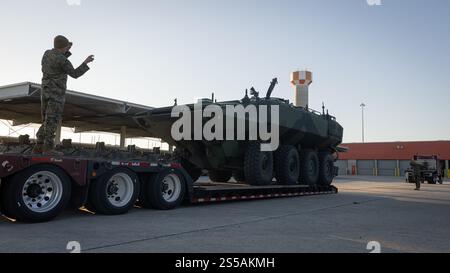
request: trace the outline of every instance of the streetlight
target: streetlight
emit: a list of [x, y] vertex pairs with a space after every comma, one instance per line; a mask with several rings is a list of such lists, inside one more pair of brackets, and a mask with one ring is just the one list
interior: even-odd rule
[[362, 143], [365, 143], [365, 131], [364, 116], [364, 110], [366, 106], [363, 102], [360, 106], [362, 110]]

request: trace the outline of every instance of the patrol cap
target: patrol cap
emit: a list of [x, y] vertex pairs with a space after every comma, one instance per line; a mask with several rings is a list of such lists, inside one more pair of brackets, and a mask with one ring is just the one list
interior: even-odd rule
[[73, 43], [71, 42], [65, 37], [61, 35], [59, 35], [54, 38], [54, 48], [59, 49], [60, 49], [64, 48], [70, 45], [71, 47]]

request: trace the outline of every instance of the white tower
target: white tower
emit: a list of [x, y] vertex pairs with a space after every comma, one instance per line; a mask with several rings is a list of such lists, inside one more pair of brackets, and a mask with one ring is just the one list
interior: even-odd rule
[[291, 82], [294, 86], [295, 90], [295, 100], [294, 104], [298, 107], [302, 107], [306, 108], [308, 106], [309, 102], [309, 86], [312, 82], [312, 72], [306, 71], [297, 71], [292, 73], [291, 78]]

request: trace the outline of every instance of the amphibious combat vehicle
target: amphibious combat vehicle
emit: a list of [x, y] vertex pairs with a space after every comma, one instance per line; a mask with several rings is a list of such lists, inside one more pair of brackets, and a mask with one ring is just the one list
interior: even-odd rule
[[[172, 135], [172, 127], [179, 117], [172, 117], [172, 111], [174, 106], [154, 109], [136, 116], [135, 121], [154, 136], [162, 139], [171, 145], [176, 146], [175, 154], [179, 161], [194, 180], [198, 179], [203, 170], [207, 170], [212, 181], [217, 182], [228, 182], [232, 177], [239, 182], [245, 182], [251, 185], [262, 186], [273, 184], [290, 185], [301, 184], [327, 186], [331, 184], [336, 174], [335, 164], [343, 137], [343, 127], [323, 108], [321, 113], [310, 109], [306, 106], [297, 106], [284, 99], [271, 97], [275, 86], [278, 82], [274, 78], [265, 97], [260, 97], [258, 92], [252, 87], [249, 98], [247, 91], [245, 97], [241, 100], [218, 102], [213, 99], [200, 99], [201, 106], [194, 104], [186, 105], [190, 111], [192, 126], [191, 138], [180, 140], [175, 140]], [[230, 117], [226, 109], [231, 106], [236, 107], [241, 105], [245, 108], [254, 106], [259, 114], [263, 114], [260, 106], [266, 106], [271, 110], [278, 106], [279, 122], [272, 122], [273, 111], [267, 111], [267, 126], [273, 130], [279, 124], [279, 144], [278, 149], [272, 152], [268, 151], [262, 151], [259, 132], [256, 140], [252, 139], [249, 130], [252, 119], [248, 113], [243, 116], [233, 115], [234, 126], [230, 126], [225, 120]], [[224, 120], [223, 131], [223, 140], [207, 140], [203, 137], [199, 140], [195, 140], [195, 131], [199, 129], [194, 123], [196, 112], [205, 110], [209, 106], [220, 107], [223, 111], [223, 115], [218, 118]], [[245, 140], [228, 140], [226, 131], [236, 131], [239, 119], [245, 119]], [[214, 116], [206, 118], [202, 115], [203, 123], [199, 130]], [[259, 122], [258, 129], [263, 124]]]

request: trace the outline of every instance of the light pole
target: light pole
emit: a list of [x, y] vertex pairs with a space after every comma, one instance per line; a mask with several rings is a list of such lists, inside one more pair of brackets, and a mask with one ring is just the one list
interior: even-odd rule
[[365, 143], [365, 130], [364, 115], [364, 110], [366, 106], [363, 102], [360, 106], [362, 110], [362, 143]]

